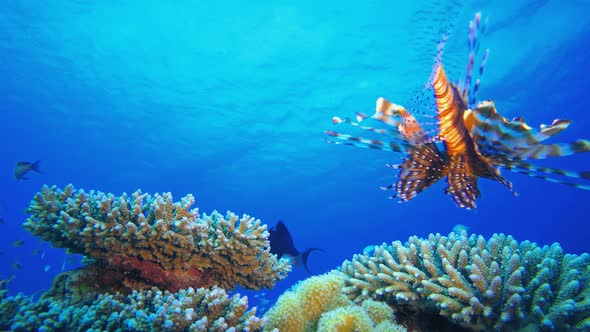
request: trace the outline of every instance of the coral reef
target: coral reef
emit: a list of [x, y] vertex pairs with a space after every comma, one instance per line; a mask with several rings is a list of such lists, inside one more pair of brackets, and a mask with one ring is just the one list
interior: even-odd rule
[[565, 254], [558, 244], [541, 247], [529, 241], [519, 243], [510, 236], [495, 234], [487, 241], [481, 236], [463, 234], [450, 233], [449, 237], [431, 234], [427, 239], [412, 237], [404, 244], [398, 241], [376, 247], [373, 255], [355, 255], [352, 260], [343, 262], [341, 270], [346, 276], [343, 291], [351, 299], [358, 303], [369, 298], [388, 303], [398, 311], [411, 311], [415, 315], [432, 315], [434, 311], [453, 322], [474, 330], [502, 330], [506, 331], [519, 329], [568, 330], [590, 330], [590, 254], [577, 255]]
[[378, 331], [375, 326], [382, 328], [394, 326], [398, 329], [389, 331], [406, 331], [403, 327], [396, 324], [393, 310], [387, 304], [378, 302], [368, 299], [360, 305], [356, 305], [341, 292], [344, 286], [344, 275], [337, 271], [333, 271], [324, 275], [311, 277], [296, 285], [290, 290], [281, 295], [274, 306], [263, 316], [267, 320], [266, 331], [277, 329], [281, 332], [326, 331]]
[[249, 289], [272, 288], [276, 281], [283, 279], [291, 268], [287, 261], [278, 259], [270, 253], [267, 227], [248, 215], [238, 216], [230, 212], [224, 216], [215, 211], [209, 215], [200, 215], [197, 208], [189, 209], [195, 200], [192, 195], [185, 196], [180, 202], [174, 202], [170, 193], [150, 195], [137, 191], [129, 196], [125, 194], [119, 197], [101, 192], [76, 190], [71, 184], [62, 190], [55, 187], [44, 186], [32, 201], [27, 211], [31, 215], [23, 225], [26, 229], [57, 247], [66, 247], [70, 252], [82, 254], [95, 260], [95, 268], [99, 274], [112, 277], [119, 283], [117, 290], [147, 289], [153, 286], [172, 291], [190, 287], [206, 287], [219, 286], [225, 289], [233, 289], [238, 285]]
[[6, 331], [10, 329], [11, 321], [15, 316], [19, 309], [25, 306], [29, 303], [29, 299], [25, 296], [21, 294], [15, 296], [7, 297], [7, 287], [11, 280], [12, 279], [7, 280], [0, 280], [0, 331]]
[[[248, 299], [237, 294], [230, 297], [223, 289], [216, 287], [209, 289], [202, 288], [196, 289], [190, 288], [173, 293], [156, 289], [134, 291], [126, 296], [120, 293], [87, 296], [82, 302], [72, 303], [68, 294], [61, 294], [62, 284], [58, 281], [49, 292], [45, 293], [39, 301], [32, 302], [21, 295], [4, 299], [0, 306], [0, 328], [15, 331], [218, 331], [257, 331], [262, 329], [265, 320], [255, 316], [256, 308], [248, 309]], [[65, 278], [55, 278], [60, 281]]]

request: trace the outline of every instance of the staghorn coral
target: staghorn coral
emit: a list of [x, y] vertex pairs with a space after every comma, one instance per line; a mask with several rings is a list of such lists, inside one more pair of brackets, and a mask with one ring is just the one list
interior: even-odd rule
[[396, 326], [398, 331], [406, 331], [403, 327], [396, 324], [392, 309], [388, 305], [371, 300], [366, 300], [360, 305], [356, 305], [342, 294], [342, 289], [344, 285], [344, 275], [337, 271], [333, 271], [323, 275], [311, 277], [301, 282], [280, 296], [276, 303], [263, 317], [268, 320], [264, 331], [272, 331], [276, 328], [281, 332], [332, 331], [373, 331], [376, 324], [391, 323], [383, 326]]
[[58, 247], [65, 247], [71, 252], [83, 254], [96, 260], [96, 265], [104, 270], [103, 274], [118, 275], [122, 288], [135, 289], [155, 286], [173, 291], [191, 286], [196, 287], [219, 286], [226, 289], [233, 289], [238, 285], [249, 289], [272, 288], [277, 280], [282, 280], [291, 267], [285, 260], [279, 260], [270, 252], [267, 227], [248, 215], [238, 216], [230, 212], [224, 216], [215, 211], [209, 215], [200, 215], [197, 208], [191, 209], [195, 197], [191, 195], [182, 198], [180, 202], [174, 202], [170, 193], [150, 195], [137, 191], [129, 196], [125, 194], [119, 197], [101, 192], [76, 190], [71, 184], [62, 190], [55, 187], [43, 186], [40, 192], [35, 196], [27, 210], [30, 216], [24, 224], [25, 229]]
[[590, 255], [584, 254], [579, 256], [564, 254], [559, 244], [541, 247], [526, 240], [519, 244], [510, 236], [495, 234], [487, 241], [481, 236], [451, 233], [449, 237], [431, 234], [427, 240], [412, 236], [405, 245], [398, 241], [376, 247], [374, 255], [355, 255], [352, 260], [343, 262], [341, 270], [347, 277], [343, 292], [356, 302], [369, 298], [387, 302], [396, 308], [412, 310], [422, 315], [431, 315], [433, 310], [454, 322], [475, 330], [513, 330], [521, 328], [552, 330], [590, 329]]
[[10, 320], [4, 323], [13, 331], [212, 331], [258, 331], [264, 326], [264, 320], [255, 316], [256, 308], [248, 309], [247, 297], [242, 297], [238, 294], [230, 297], [223, 289], [216, 287], [209, 289], [202, 288], [196, 289], [190, 288], [173, 293], [156, 289], [133, 291], [130, 295], [104, 293], [73, 305], [67, 296], [51, 296], [60, 293], [55, 288], [36, 302], [21, 303], [14, 312]]

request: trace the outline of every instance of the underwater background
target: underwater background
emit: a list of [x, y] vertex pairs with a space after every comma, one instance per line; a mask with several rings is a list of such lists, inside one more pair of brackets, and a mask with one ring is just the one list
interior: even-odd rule
[[[114, 1], [6, 1], [0, 3], [0, 128], [2, 150], [0, 170], [0, 275], [3, 279], [15, 276], [8, 291], [30, 294], [49, 288], [55, 274], [79, 266], [80, 259], [37, 239], [22, 229], [27, 205], [43, 184], [99, 190], [117, 195], [139, 189], [148, 193], [171, 192], [176, 200], [191, 192], [201, 212], [226, 211], [252, 215], [270, 226], [283, 219], [300, 250], [317, 246], [326, 252], [311, 254], [308, 267], [316, 275], [333, 269], [369, 245], [439, 232], [446, 235], [457, 223], [487, 237], [500, 232], [543, 245], [559, 242], [566, 253], [590, 252], [590, 192], [504, 171], [520, 196], [515, 197], [503, 186], [488, 180], [479, 181], [482, 195], [475, 210], [458, 209], [439, 183], [407, 203], [399, 204], [378, 187], [393, 183], [396, 173], [384, 165], [401, 161], [402, 154], [326, 144], [324, 131], [332, 128], [331, 117], [373, 112], [376, 98], [382, 96], [403, 105], [428, 80], [441, 34], [450, 31], [443, 62], [455, 78], [463, 72], [467, 55], [467, 24], [477, 10], [490, 20], [480, 44], [491, 51], [477, 99], [493, 99], [499, 111], [508, 118], [521, 116], [534, 126], [564, 117], [574, 122], [560, 137], [560, 142], [590, 137], [590, 117], [587, 112], [590, 29], [590, 1], [418, 1], [411, 4], [392, 1], [338, 2], [293, 1], [211, 2]], [[548, 160], [542, 164], [577, 170], [589, 170], [590, 154]], [[29, 173], [26, 181], [13, 178], [15, 162], [41, 160], [41, 174]], [[271, 301], [292, 284], [309, 276], [303, 269], [297, 269], [264, 296]]]

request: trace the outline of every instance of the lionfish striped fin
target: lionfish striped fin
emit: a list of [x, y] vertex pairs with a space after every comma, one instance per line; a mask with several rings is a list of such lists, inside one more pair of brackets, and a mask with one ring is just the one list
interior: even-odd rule
[[545, 175], [547, 174], [558, 175], [574, 179], [583, 179], [590, 180], [590, 172], [586, 171], [582, 172], [576, 172], [537, 166], [528, 163], [520, 162], [508, 162], [505, 164], [499, 166], [505, 169], [513, 172], [544, 180], [550, 182], [561, 184], [585, 190], [590, 190], [590, 185], [588, 185], [552, 178]]
[[522, 169], [533, 172], [548, 174], [557, 175], [566, 177], [582, 179], [586, 180], [590, 180], [590, 171], [581, 171], [581, 172], [562, 170], [564, 169], [551, 168], [542, 166], [538, 166], [530, 163], [520, 161], [516, 162], [508, 161], [503, 164], [499, 166], [509, 170], [518, 170]]
[[557, 119], [550, 125], [541, 125], [540, 130], [535, 130], [526, 124], [522, 118], [516, 118], [512, 120], [508, 120], [500, 115], [497, 111], [492, 101], [486, 101], [479, 104], [475, 110], [466, 112], [464, 116], [464, 122], [477, 143], [484, 141], [492, 142], [495, 147], [502, 146], [504, 150], [509, 151], [521, 148], [527, 148], [528, 146], [537, 144], [559, 133], [564, 130], [570, 125], [571, 121], [567, 120]]
[[590, 141], [586, 140], [578, 140], [568, 143], [544, 144], [535, 145], [529, 148], [516, 150], [510, 154], [510, 159], [515, 160], [540, 159], [551, 157], [555, 157], [572, 155], [577, 153], [590, 152]]
[[[385, 136], [389, 146], [395, 149], [399, 146], [401, 150], [401, 147], [408, 142], [401, 134], [397, 128], [388, 129], [378, 128], [370, 126], [361, 125], [360, 122], [363, 121], [369, 117], [362, 113], [357, 113], [357, 122], [353, 121], [349, 118], [333, 117], [332, 122], [335, 124], [344, 124], [359, 128], [366, 131]], [[382, 140], [372, 139], [352, 136], [348, 134], [344, 134], [332, 131], [325, 131], [329, 135], [335, 137], [339, 140], [347, 140], [354, 141], [354, 144], [345, 144], [347, 145], [351, 145], [372, 148], [377, 148], [377, 146], [383, 146], [385, 145]], [[382, 150], [389, 150], [385, 148]]]
[[333, 131], [328, 130], [324, 132], [330, 136], [338, 140], [339, 141], [326, 140], [327, 143], [346, 145], [354, 146], [358, 147], [375, 149], [387, 151], [398, 152], [404, 152], [404, 144], [392, 141], [386, 144], [382, 141], [374, 139], [368, 139], [360, 137], [357, 137], [347, 134], [340, 133]]
[[370, 126], [364, 126], [360, 124], [360, 120], [359, 122], [355, 122], [347, 118], [333, 117], [332, 122], [334, 124], [345, 124], [360, 128], [360, 129], [372, 132], [377, 134], [396, 137], [396, 138], [399, 137], [399, 134], [391, 130], [381, 129], [382, 128], [377, 128]]
[[448, 185], [445, 191], [448, 194], [450, 194], [457, 205], [468, 209], [472, 209], [476, 207], [475, 201], [480, 195], [477, 182], [477, 177], [473, 175], [467, 158], [465, 154], [454, 155], [449, 156], [447, 183]]
[[[413, 144], [423, 144], [433, 142], [434, 138], [429, 137], [429, 133], [435, 132], [435, 130], [429, 132], [425, 131], [422, 125], [436, 125], [436, 122], [430, 123], [424, 123], [420, 124], [412, 114], [404, 107], [393, 103], [382, 97], [379, 97], [376, 103], [374, 119], [381, 121], [388, 124], [395, 123], [400, 134], [405, 140]], [[392, 119], [393, 117], [397, 117], [402, 120]]]
[[408, 155], [400, 165], [390, 166], [399, 170], [398, 181], [393, 185], [383, 188], [384, 189], [394, 189], [396, 193], [392, 198], [398, 197], [402, 202], [410, 200], [442, 178], [446, 173], [446, 162], [445, 157], [440, 151], [434, 143], [415, 145], [408, 147], [407, 151]]
[[484, 28], [484, 25], [481, 21], [481, 12], [477, 12], [473, 20], [469, 22], [468, 47], [469, 52], [468, 55], [468, 61], [466, 69], [466, 76], [461, 89], [461, 94], [464, 100], [468, 101], [468, 106], [473, 107], [476, 100], [476, 94], [479, 89], [479, 87], [485, 66], [489, 53], [489, 49], [486, 50], [480, 63], [478, 72], [480, 77], [476, 79], [474, 84], [472, 86], [473, 73], [473, 69], [475, 65], [475, 59], [479, 50], [479, 34], [483, 32]]
[[372, 118], [391, 126], [398, 128], [401, 124], [401, 111], [405, 109], [401, 106], [392, 103], [388, 101], [383, 97], [379, 97], [376, 102], [376, 111]]

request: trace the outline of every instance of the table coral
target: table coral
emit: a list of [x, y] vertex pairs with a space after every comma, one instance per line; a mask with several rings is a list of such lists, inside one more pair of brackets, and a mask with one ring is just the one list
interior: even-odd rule
[[240, 217], [228, 211], [225, 216], [215, 211], [209, 215], [201, 215], [196, 208], [190, 209], [195, 200], [192, 195], [185, 196], [180, 202], [174, 202], [170, 193], [150, 195], [137, 191], [130, 195], [124, 194], [120, 197], [96, 191], [75, 190], [71, 184], [62, 189], [44, 186], [32, 201], [27, 211], [31, 215], [23, 225], [26, 229], [57, 247], [66, 247], [70, 252], [83, 254], [96, 260], [96, 265], [106, 270], [102, 274], [123, 278], [119, 281], [131, 289], [157, 287], [174, 291], [191, 286], [196, 287], [220, 286], [225, 289], [233, 289], [238, 285], [249, 289], [272, 288], [276, 281], [283, 279], [291, 267], [285, 260], [278, 260], [276, 256], [271, 254], [266, 226], [259, 221], [247, 215]]
[[404, 244], [398, 241], [376, 247], [374, 255], [355, 255], [352, 260], [343, 262], [341, 270], [346, 276], [346, 285], [343, 290], [349, 298], [359, 302], [368, 298], [384, 301], [397, 308], [410, 308], [420, 315], [432, 314], [433, 309], [451, 321], [474, 330], [512, 330], [530, 327], [540, 327], [545, 330], [590, 329], [590, 254], [575, 255], [565, 254], [558, 244], [541, 247], [528, 241], [519, 243], [510, 236], [495, 234], [487, 241], [481, 236], [451, 233], [448, 237], [438, 234], [422, 239], [413, 236]]

